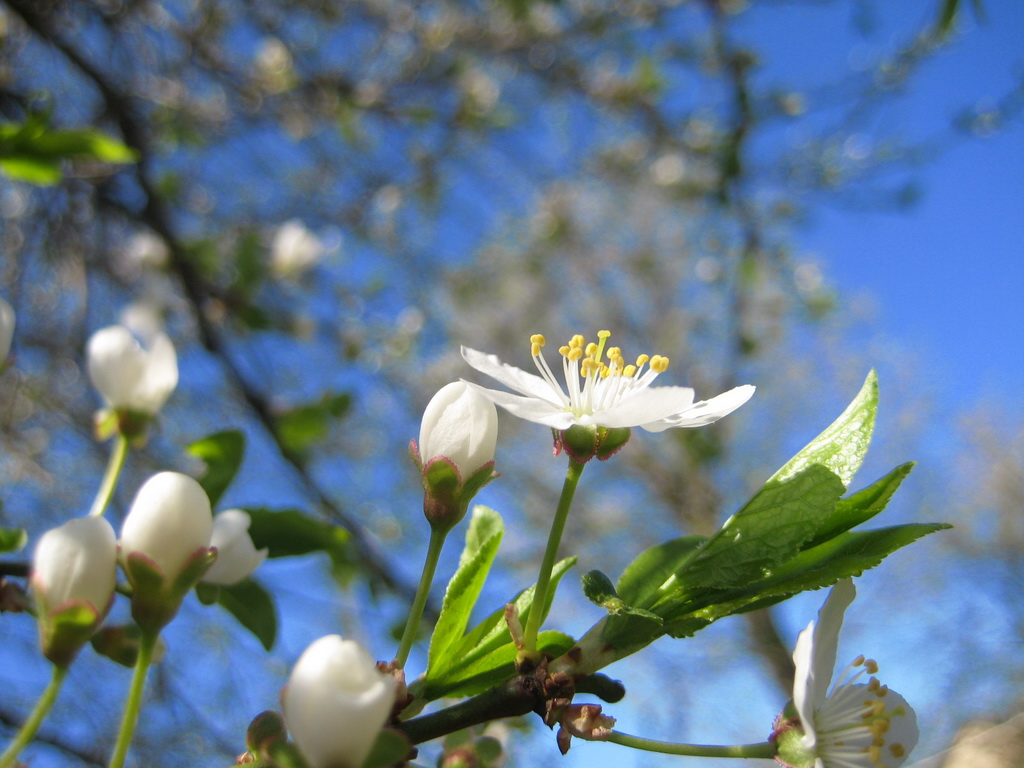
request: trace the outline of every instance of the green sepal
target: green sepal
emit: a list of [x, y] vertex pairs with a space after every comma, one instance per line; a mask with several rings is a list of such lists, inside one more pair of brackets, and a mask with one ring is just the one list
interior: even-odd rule
[[[142, 630], [136, 623], [121, 625], [102, 626], [92, 637], [90, 641], [94, 650], [101, 655], [105, 656], [120, 665], [129, 668], [135, 667], [137, 660], [141, 642]], [[162, 659], [165, 652], [165, 647], [162, 638], [158, 638], [157, 643], [154, 649], [152, 663], [159, 663]]]
[[439, 456], [432, 459], [423, 466], [421, 477], [424, 490], [424, 514], [431, 527], [445, 533], [449, 531], [463, 519], [473, 498], [480, 489], [498, 476], [493, 470], [494, 462], [489, 462], [478, 469], [464, 480], [454, 464], [448, 457]]
[[117, 411], [112, 408], [105, 408], [97, 411], [94, 415], [94, 435], [98, 441], [103, 442], [109, 439], [118, 433], [118, 418]]
[[601, 461], [605, 461], [609, 459], [619, 451], [629, 441], [632, 431], [628, 428], [614, 428], [598, 427], [598, 441], [596, 453], [596, 457]]
[[369, 754], [360, 768], [389, 768], [396, 765], [402, 765], [406, 763], [413, 751], [413, 746], [409, 739], [400, 731], [390, 728], [384, 728], [379, 733]]
[[272, 741], [267, 745], [263, 756], [270, 761], [278, 768], [311, 768], [305, 760], [297, 748], [293, 743], [285, 741]]
[[802, 742], [804, 730], [791, 700], [776, 720], [773, 732], [769, 740], [774, 745], [775, 751], [774, 759], [785, 768], [814, 768], [816, 761], [815, 752], [806, 748]]
[[282, 714], [272, 710], [266, 710], [255, 717], [249, 724], [246, 735], [246, 745], [249, 752], [256, 756], [269, 756], [269, 747], [276, 742], [287, 741], [287, 730]]
[[202, 577], [216, 559], [216, 549], [203, 547], [197, 550], [187, 561], [182, 570], [174, 580], [169, 582], [154, 561], [140, 552], [132, 552], [123, 558], [123, 568], [133, 588], [131, 616], [143, 629], [155, 633], [159, 632], [176, 614], [184, 597]]
[[102, 619], [101, 613], [87, 601], [72, 601], [54, 611], [39, 610], [40, 639], [43, 655], [58, 667], [68, 667], [82, 647], [89, 641]]

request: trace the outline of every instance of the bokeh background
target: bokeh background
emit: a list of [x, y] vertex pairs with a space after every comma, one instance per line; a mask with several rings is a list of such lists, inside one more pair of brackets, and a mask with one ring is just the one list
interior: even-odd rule
[[[312, 639], [338, 630], [390, 658], [424, 549], [418, 480], [405, 453], [430, 394], [452, 379], [474, 376], [457, 355], [462, 343], [526, 367], [531, 332], [556, 340], [609, 327], [625, 351], [668, 354], [668, 380], [709, 396], [742, 382], [758, 385], [754, 400], [714, 428], [637, 435], [617, 458], [589, 471], [562, 548], [614, 577], [642, 549], [679, 534], [712, 532], [787, 458], [839, 414], [872, 366], [880, 373], [882, 402], [875, 443], [856, 484], [865, 485], [906, 459], [919, 463], [882, 522], [947, 521], [957, 526], [898, 553], [859, 580], [839, 657], [875, 656], [885, 681], [917, 706], [923, 736], [910, 764], [948, 768], [981, 764], [965, 751], [998, 741], [1019, 766], [1024, 656], [1024, 332], [1024, 49], [1024, 7], [1017, 1], [734, 0], [349, 0], [4, 0], [0, 5], [0, 120], [15, 126], [36, 118], [56, 129], [97, 128], [134, 149], [137, 163], [71, 158], [45, 186], [0, 174], [0, 292], [18, 311], [13, 365], [0, 379], [0, 525], [26, 527], [31, 537], [88, 508], [110, 449], [92, 439], [91, 418], [99, 403], [83, 372], [83, 346], [92, 330], [122, 321], [143, 337], [164, 328], [178, 347], [183, 379], [146, 448], [132, 453], [110, 516], [118, 522], [144, 478], [159, 469], [199, 470], [182, 447], [217, 429], [244, 430], [247, 461], [221, 505], [295, 508], [351, 531], [351, 547], [343, 564], [320, 555], [267, 562], [256, 576], [276, 602], [280, 635], [271, 654], [222, 610], [190, 601], [166, 634], [167, 655], [152, 677], [134, 765], [227, 766], [244, 748], [244, 729], [254, 714], [274, 706], [291, 664]], [[685, 641], [666, 640], [607, 671], [627, 683], [628, 699], [610, 709], [624, 731], [656, 738], [717, 743], [761, 741], [789, 694], [789, 649], [824, 597], [814, 592], [762, 614], [730, 618]], [[502, 416], [497, 481], [479, 499], [504, 515], [507, 537], [481, 604], [490, 611], [533, 580], [564, 469], [544, 429]], [[86, 651], [26, 760], [33, 766], [105, 766], [131, 672]], [[49, 677], [28, 615], [0, 614], [0, 738], [13, 734]], [[578, 742], [564, 759], [535, 717], [501, 726], [511, 765], [664, 766], [687, 761]], [[577, 636], [600, 617], [569, 574], [548, 623]], [[458, 559], [457, 532], [441, 564], [442, 581]], [[947, 752], [964, 727], [982, 736]], [[417, 649], [408, 669], [422, 670], [426, 648]]]

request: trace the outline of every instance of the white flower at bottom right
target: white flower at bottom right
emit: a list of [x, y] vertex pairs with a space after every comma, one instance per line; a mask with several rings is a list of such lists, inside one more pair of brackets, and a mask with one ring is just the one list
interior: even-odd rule
[[[856, 592], [851, 579], [843, 579], [833, 588], [817, 616], [798, 637], [793, 657], [796, 668], [793, 695], [796, 718], [780, 717], [773, 739], [779, 746], [778, 762], [803, 768], [896, 768], [904, 763], [919, 738], [916, 715], [904, 698], [880, 683], [873, 675], [879, 670], [876, 662], [859, 657], [850, 664], [829, 689], [836, 660], [839, 634], [845, 610], [853, 602]], [[787, 731], [803, 733], [798, 740], [781, 738]], [[870, 682], [858, 682], [866, 673]]]

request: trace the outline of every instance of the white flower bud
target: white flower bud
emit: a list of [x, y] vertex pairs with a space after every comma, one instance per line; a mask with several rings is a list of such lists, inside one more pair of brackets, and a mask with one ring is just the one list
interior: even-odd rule
[[0, 369], [2, 369], [10, 350], [16, 319], [14, 310], [9, 303], [0, 298]]
[[122, 559], [137, 551], [154, 562], [166, 579], [173, 579], [181, 573], [190, 558], [200, 549], [210, 545], [213, 524], [210, 502], [204, 490], [194, 479], [176, 472], [162, 472], [150, 478], [139, 490], [122, 527], [120, 544]]
[[74, 519], [44, 533], [35, 548], [31, 582], [33, 590], [44, 600], [47, 611], [53, 611], [74, 601], [85, 602], [92, 606], [100, 617], [105, 615], [115, 588], [117, 554], [115, 534], [108, 521], [99, 516]]
[[371, 657], [355, 641], [343, 640], [338, 634], [321, 638], [310, 645], [296, 663], [282, 698], [285, 717], [292, 738], [311, 768], [359, 768], [365, 760], [394, 705], [396, 685], [394, 678], [379, 671]]
[[497, 436], [497, 415], [495, 404], [464, 382], [458, 381], [447, 385], [437, 392], [427, 405], [422, 418], [419, 441], [419, 451], [424, 466], [437, 457], [445, 457], [453, 463], [462, 477], [466, 478], [494, 459]]
[[128, 409], [154, 415], [159, 411], [178, 383], [178, 368], [175, 350], [169, 338], [161, 332], [155, 336], [149, 349], [145, 350], [125, 327], [111, 326], [95, 332], [88, 342], [87, 357], [88, 374], [93, 384], [111, 407]]
[[217, 559], [201, 580], [208, 583], [222, 585], [232, 585], [249, 576], [267, 557], [268, 549], [256, 550], [248, 531], [251, 524], [251, 517], [244, 510], [232, 509], [221, 512], [214, 517], [210, 545], [218, 550]]
[[274, 235], [271, 252], [271, 268], [275, 276], [284, 279], [297, 279], [321, 258], [325, 250], [323, 243], [298, 220], [290, 220], [281, 226]]

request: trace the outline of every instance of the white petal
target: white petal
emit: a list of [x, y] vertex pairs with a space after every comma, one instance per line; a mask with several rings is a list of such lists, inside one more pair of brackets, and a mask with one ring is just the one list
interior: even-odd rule
[[823, 706], [834, 669], [838, 646], [838, 640], [845, 610], [852, 602], [856, 593], [851, 579], [843, 579], [834, 586], [819, 612], [816, 622], [812, 621], [799, 635], [793, 656], [795, 667], [793, 701], [805, 731], [803, 745], [811, 750], [816, 742], [814, 726], [814, 710]]
[[[901, 709], [907, 714], [891, 716], [889, 720], [889, 730], [885, 733], [886, 744], [883, 748], [884, 764], [889, 768], [897, 768], [902, 765], [918, 742], [919, 734], [916, 713], [901, 695], [890, 689], [884, 699], [886, 707], [889, 711]], [[895, 754], [892, 749], [898, 745], [899, 748]]]
[[640, 426], [650, 422], [658, 422], [690, 407], [693, 402], [694, 390], [686, 387], [651, 387], [626, 398], [612, 407], [581, 419], [581, 423], [588, 423], [611, 428]]
[[576, 421], [572, 414], [561, 407], [548, 401], [532, 397], [526, 397], [497, 390], [491, 390], [471, 383], [465, 382], [471, 387], [482, 394], [494, 403], [520, 418], [556, 429], [566, 429], [573, 425]]
[[460, 350], [463, 357], [470, 366], [520, 394], [541, 399], [554, 404], [560, 404], [552, 388], [543, 378], [502, 362], [496, 355], [490, 355], [462, 346]]
[[755, 387], [751, 385], [744, 385], [728, 391], [708, 400], [695, 403], [684, 411], [668, 416], [655, 423], [644, 423], [640, 426], [649, 431], [656, 432], [675, 427], [694, 427], [703, 426], [714, 422], [734, 411], [749, 400], [754, 393]]
[[134, 406], [148, 413], [155, 413], [160, 410], [177, 385], [179, 376], [175, 349], [169, 338], [161, 332], [154, 339], [148, 354], [145, 371], [137, 387]]

